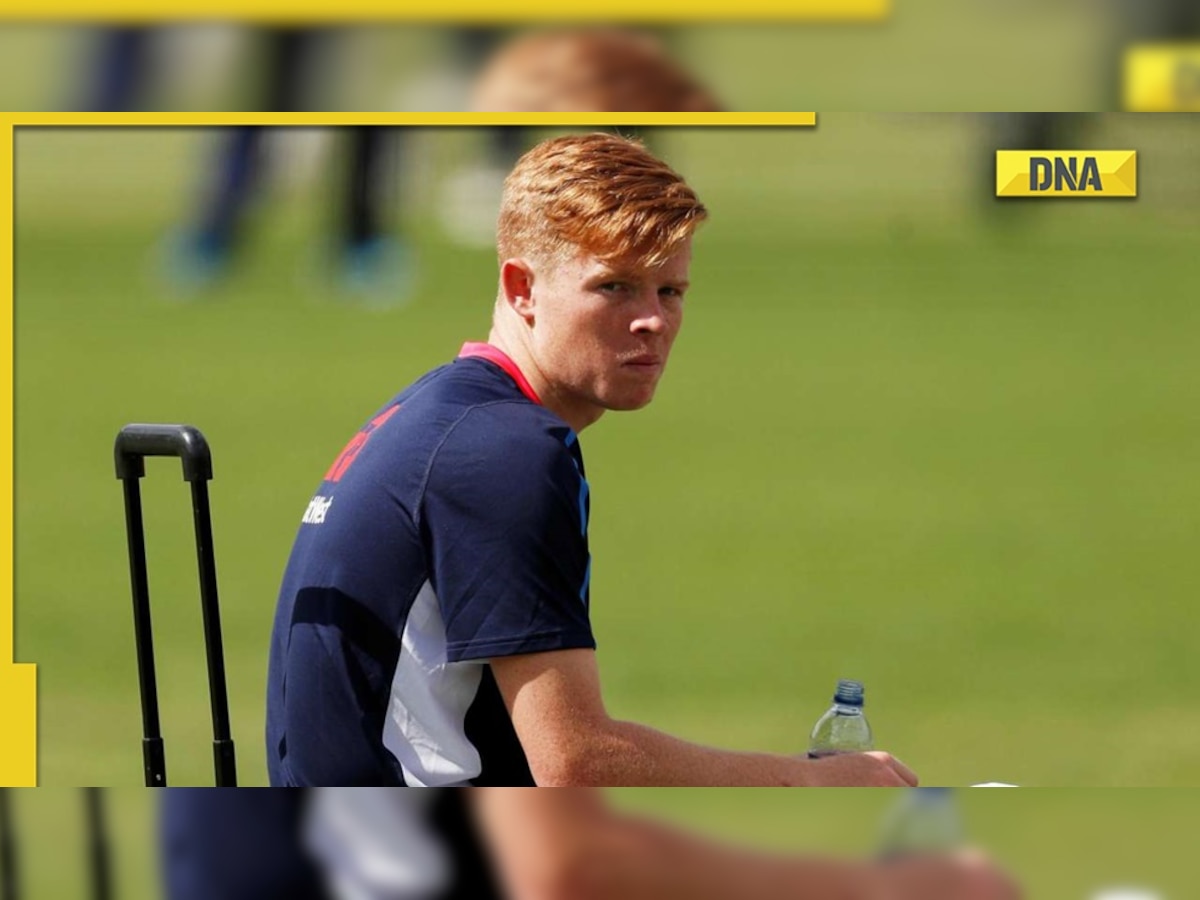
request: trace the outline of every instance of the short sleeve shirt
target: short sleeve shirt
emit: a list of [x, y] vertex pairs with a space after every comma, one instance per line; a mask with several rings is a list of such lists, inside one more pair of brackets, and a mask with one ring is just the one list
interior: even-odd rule
[[274, 785], [396, 785], [533, 784], [529, 767], [487, 662], [495, 657], [595, 646], [589, 615], [588, 486], [576, 433], [541, 403], [512, 361], [490, 344], [467, 344], [457, 360], [429, 373], [379, 409], [333, 462], [304, 512], [278, 597], [268, 678], [268, 769]]

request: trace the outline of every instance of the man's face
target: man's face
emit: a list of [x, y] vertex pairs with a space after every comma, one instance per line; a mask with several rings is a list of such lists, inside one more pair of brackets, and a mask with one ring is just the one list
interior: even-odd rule
[[634, 410], [649, 404], [664, 370], [674, 341], [682, 323], [684, 295], [688, 286], [691, 240], [686, 241], [660, 266], [650, 268], [637, 258], [606, 262], [581, 252], [568, 262], [536, 267], [531, 291], [533, 323], [531, 345], [537, 366], [550, 395], [542, 399], [573, 423], [591, 424], [605, 410]]

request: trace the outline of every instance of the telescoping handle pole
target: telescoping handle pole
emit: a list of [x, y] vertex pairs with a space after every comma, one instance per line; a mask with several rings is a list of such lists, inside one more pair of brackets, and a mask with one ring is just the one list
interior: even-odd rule
[[107, 830], [104, 812], [103, 788], [90, 787], [82, 789], [84, 793], [84, 809], [88, 842], [87, 850], [91, 880], [91, 900], [112, 900], [112, 873]]
[[19, 881], [15, 829], [10, 801], [10, 788], [0, 788], [0, 900], [19, 900]]
[[143, 716], [143, 750], [147, 786], [166, 786], [165, 755], [160, 729], [139, 481], [144, 474], [145, 456], [173, 456], [181, 458], [184, 480], [191, 484], [214, 741], [214, 765], [217, 787], [236, 786], [235, 752], [231, 735], [207, 482], [212, 478], [211, 452], [202, 432], [188, 425], [133, 424], [122, 428], [117, 437], [114, 450], [117, 477], [124, 485], [139, 675]]

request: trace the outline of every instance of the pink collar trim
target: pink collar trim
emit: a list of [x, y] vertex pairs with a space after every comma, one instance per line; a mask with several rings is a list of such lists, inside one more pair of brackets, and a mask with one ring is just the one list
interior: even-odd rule
[[525, 396], [538, 405], [542, 405], [542, 402], [514, 361], [505, 353], [493, 345], [482, 342], [465, 342], [459, 353], [459, 358], [483, 358], [495, 364], [511, 377]]

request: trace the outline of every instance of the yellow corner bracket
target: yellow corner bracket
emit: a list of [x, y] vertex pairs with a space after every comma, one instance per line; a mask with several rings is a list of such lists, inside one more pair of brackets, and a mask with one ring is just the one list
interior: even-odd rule
[[0, 121], [0, 271], [3, 275], [3, 312], [0, 316], [0, 350], [4, 358], [0, 379], [0, 419], [5, 429], [4, 439], [0, 443], [0, 786], [34, 786], [36, 781], [36, 671], [33, 665], [15, 665], [13, 659], [13, 412], [13, 130], [11, 123]]

